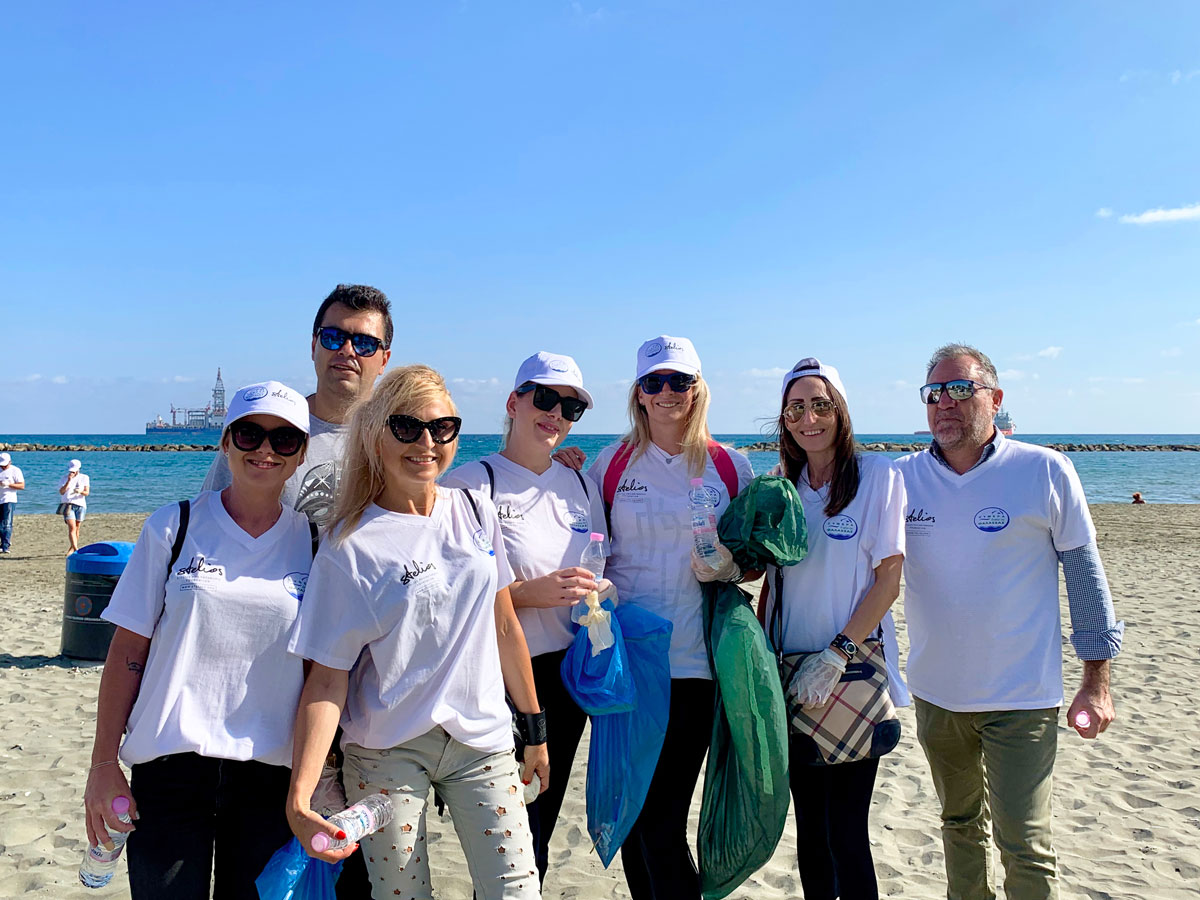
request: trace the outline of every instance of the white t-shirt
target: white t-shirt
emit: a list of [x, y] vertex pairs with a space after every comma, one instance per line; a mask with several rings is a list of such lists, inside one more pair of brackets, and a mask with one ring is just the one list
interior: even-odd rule
[[[516, 581], [527, 581], [566, 567], [579, 565], [582, 552], [589, 545], [591, 532], [606, 533], [603, 504], [599, 489], [588, 481], [586, 488], [575, 471], [555, 461], [545, 472], [539, 475], [497, 453], [485, 458], [495, 474], [494, 494], [482, 461], [470, 462], [456, 468], [443, 477], [442, 484], [448, 487], [466, 487], [492, 497], [497, 507], [506, 555]], [[564, 649], [572, 643], [578, 626], [571, 623], [571, 607], [543, 609], [526, 607], [516, 609], [532, 657]]]
[[[783, 568], [782, 647], [787, 652], [822, 651], [841, 632], [875, 581], [875, 569], [884, 559], [905, 553], [905, 486], [899, 471], [891, 460], [877, 454], [859, 454], [860, 484], [854, 500], [838, 514], [828, 518], [823, 510], [828, 499], [828, 485], [816, 492], [806, 484], [807, 466], [798, 487], [807, 526], [808, 554], [799, 564]], [[899, 707], [911, 702], [898, 665], [899, 654], [893, 617], [889, 610], [881, 623], [891, 699]], [[769, 566], [765, 580], [769, 588], [767, 622], [770, 627], [775, 601], [775, 566]]]
[[[611, 510], [611, 552], [605, 573], [617, 589], [621, 603], [634, 603], [672, 622], [670, 661], [672, 678], [711, 678], [703, 631], [702, 590], [689, 565], [693, 542], [689, 498], [691, 474], [684, 454], [671, 456], [652, 443], [643, 455], [628, 464], [621, 477]], [[729, 495], [710, 457], [706, 457], [703, 486], [716, 492], [718, 499], [717, 520], [729, 505]], [[600, 452], [587, 474], [600, 491], [609, 464], [621, 445], [618, 441]], [[739, 492], [754, 478], [751, 466], [745, 454], [726, 448], [737, 471]]]
[[203, 492], [191, 502], [189, 526], [180, 554], [167, 578], [171, 547], [179, 525], [178, 505], [164, 506], [149, 516], [102, 618], [151, 640], [142, 686], [130, 715], [120, 757], [129, 766], [174, 753], [194, 752], [204, 756], [290, 766], [295, 713], [303, 683], [303, 662], [287, 652], [288, 637], [303, 597], [312, 558], [311, 532], [305, 517], [284, 507], [277, 523], [255, 539], [233, 521], [216, 492]]
[[10, 489], [11, 484], [22, 483], [24, 480], [22, 470], [15, 465], [11, 464], [0, 470], [0, 504], [16, 503], [18, 498], [18, 491]]
[[59, 485], [60, 489], [65, 485], [70, 484], [65, 493], [61, 495], [61, 502], [86, 508], [87, 500], [83, 492], [85, 488], [90, 488], [90, 480], [88, 475], [81, 473], [65, 476]]
[[495, 624], [496, 593], [513, 582], [494, 503], [482, 494], [473, 494], [483, 527], [462, 490], [440, 487], [430, 516], [392, 512], [373, 505], [366, 511], [356, 529], [339, 542], [336, 535], [324, 541], [312, 569], [306, 598], [288, 648], [294, 653], [331, 668], [351, 671], [347, 699], [342, 718], [343, 743], [388, 750], [440, 726], [460, 742], [487, 753], [512, 749], [511, 714], [506, 704]]
[[905, 609], [911, 645], [907, 671], [910, 690], [920, 698], [948, 710], [961, 712], [1050, 708], [1062, 704], [1062, 660], [1057, 551], [1073, 550], [1095, 540], [1095, 531], [1080, 482], [1069, 459], [1054, 450], [997, 437], [994, 456], [961, 476], [937, 461], [928, 450], [897, 459], [907, 490], [905, 582]]

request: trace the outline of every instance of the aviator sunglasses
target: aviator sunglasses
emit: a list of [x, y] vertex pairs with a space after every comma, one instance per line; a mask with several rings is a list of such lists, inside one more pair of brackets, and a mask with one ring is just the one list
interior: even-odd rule
[[387, 423], [393, 435], [401, 443], [414, 443], [420, 440], [422, 433], [427, 430], [435, 443], [448, 444], [458, 436], [462, 422], [461, 418], [454, 416], [441, 417], [427, 422], [409, 415], [396, 414], [389, 416]]
[[803, 401], [792, 402], [783, 411], [783, 416], [789, 422], [794, 424], [802, 419], [806, 409], [811, 410], [815, 417], [821, 418], [833, 415], [836, 408], [831, 400], [817, 398], [808, 403], [807, 408]]
[[250, 452], [258, 449], [265, 439], [269, 439], [272, 450], [281, 456], [288, 457], [295, 455], [304, 445], [306, 434], [295, 426], [281, 426], [268, 430], [256, 423], [247, 421], [237, 421], [229, 427], [232, 444], [241, 452]]
[[314, 333], [322, 347], [331, 351], [338, 351], [349, 339], [356, 355], [363, 357], [369, 357], [374, 355], [383, 343], [381, 339], [368, 334], [358, 333], [350, 333], [335, 327], [327, 326], [316, 329]]
[[673, 372], [668, 375], [657, 373], [646, 374], [637, 380], [644, 394], [653, 395], [659, 394], [663, 389], [664, 385], [669, 385], [674, 393], [685, 393], [693, 387], [697, 380], [696, 376], [678, 372]]
[[526, 383], [516, 390], [518, 396], [533, 391], [532, 400], [534, 407], [542, 411], [549, 412], [561, 403], [561, 415], [570, 422], [578, 422], [587, 408], [586, 402], [580, 399], [563, 396], [553, 389], [544, 385], [530, 383]]
[[937, 404], [940, 400], [944, 389], [948, 393], [951, 399], [962, 402], [969, 399], [979, 390], [994, 390], [993, 387], [967, 379], [960, 379], [941, 383], [930, 383], [920, 387], [920, 395], [923, 402], [929, 405]]

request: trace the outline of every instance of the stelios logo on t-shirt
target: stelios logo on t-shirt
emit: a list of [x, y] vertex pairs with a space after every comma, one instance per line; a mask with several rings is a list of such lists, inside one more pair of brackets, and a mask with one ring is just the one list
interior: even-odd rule
[[1010, 522], [1010, 516], [1004, 509], [997, 507], [988, 507], [978, 511], [974, 517], [974, 526], [981, 531], [990, 533], [999, 532], [1008, 526]]

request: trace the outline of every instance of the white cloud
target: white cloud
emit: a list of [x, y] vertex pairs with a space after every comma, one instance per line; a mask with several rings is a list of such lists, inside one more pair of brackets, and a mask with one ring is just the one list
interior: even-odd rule
[[1127, 377], [1105, 376], [1092, 376], [1087, 379], [1092, 383], [1116, 383], [1129, 385], [1146, 384], [1146, 378], [1142, 377]]
[[1167, 348], [1160, 351], [1161, 356], [1170, 358], [1173, 357], [1178, 357], [1182, 355], [1182, 349], [1179, 347], [1170, 347], [1172, 348]]
[[1200, 76], [1200, 69], [1196, 69], [1186, 72], [1178, 69], [1170, 72], [1170, 81], [1173, 86], [1188, 82]]
[[1103, 207], [1096, 210], [1095, 217], [1105, 219], [1110, 218], [1113, 214], [1112, 208]]
[[42, 376], [43, 375], [36, 373], [22, 376], [17, 379], [19, 382], [32, 383], [41, 380]]
[[777, 379], [781, 378], [791, 370], [781, 367], [776, 367], [767, 369], [753, 368], [739, 373], [743, 377], [756, 378]]
[[483, 379], [460, 378], [451, 379], [453, 385], [467, 391], [478, 391], [494, 389], [500, 386], [500, 382], [498, 378], [494, 377]]
[[1172, 208], [1156, 208], [1137, 214], [1122, 215], [1119, 220], [1122, 224], [1146, 225], [1185, 221], [1200, 221], [1200, 202], [1194, 205]]
[[52, 383], [57, 384], [65, 384], [69, 381], [65, 375], [56, 375], [50, 379]]
[[1024, 371], [1015, 369], [1007, 369], [1009, 370], [1000, 371], [998, 375], [1001, 381], [1018, 381], [1024, 379], [1026, 374]]
[[1063, 350], [1064, 348], [1060, 346], [1049, 346], [1037, 352], [1038, 357], [1050, 359], [1057, 359]]

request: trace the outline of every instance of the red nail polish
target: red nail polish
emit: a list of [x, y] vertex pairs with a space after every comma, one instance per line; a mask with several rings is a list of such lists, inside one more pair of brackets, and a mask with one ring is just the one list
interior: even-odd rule
[[339, 830], [336, 835], [337, 840], [345, 840], [347, 836], [343, 830]]

